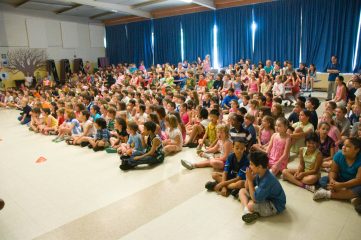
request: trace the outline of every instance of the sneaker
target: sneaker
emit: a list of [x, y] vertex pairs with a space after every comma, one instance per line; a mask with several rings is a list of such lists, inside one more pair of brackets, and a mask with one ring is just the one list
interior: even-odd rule
[[126, 171], [131, 169], [134, 168], [134, 167], [128, 164], [121, 164], [119, 167], [121, 170]]
[[58, 143], [65, 140], [64, 137], [59, 137], [61, 138], [58, 138], [53, 142]]
[[247, 223], [251, 223], [260, 217], [259, 213], [255, 212], [251, 213], [247, 213], [243, 215], [242, 216], [242, 220]]
[[217, 184], [218, 183], [214, 181], [212, 182], [213, 181], [209, 181], [205, 184], [205, 188], [209, 191], [214, 191], [214, 189]]
[[360, 205], [361, 205], [361, 197], [355, 197], [357, 198], [353, 198], [351, 199], [351, 203], [355, 208]]
[[315, 192], [313, 196], [313, 200], [317, 201], [315, 200], [327, 199], [328, 197], [328, 190], [326, 190], [322, 188], [321, 188]]
[[111, 147], [107, 148], [104, 150], [108, 153], [117, 153], [117, 149], [115, 149]]
[[304, 188], [309, 191], [314, 193], [315, 191], [316, 190], [314, 185], [305, 185]]
[[52, 142], [56, 142], [59, 138], [60, 137], [57, 137], [53, 139]]
[[189, 143], [185, 145], [187, 146], [185, 147], [191, 148], [195, 148], [199, 145], [196, 143]]
[[80, 145], [81, 147], [85, 147], [89, 145], [89, 142], [81, 142]]
[[193, 164], [185, 160], [181, 160], [181, 162], [182, 166], [188, 169], [189, 170], [195, 169], [194, 168]]

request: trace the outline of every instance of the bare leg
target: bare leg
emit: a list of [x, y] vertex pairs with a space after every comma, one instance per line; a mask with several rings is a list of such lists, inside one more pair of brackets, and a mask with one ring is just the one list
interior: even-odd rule
[[355, 195], [351, 190], [345, 189], [347, 190], [340, 190], [336, 192], [332, 192], [331, 194], [331, 198], [333, 199], [346, 200], [351, 199], [357, 197], [356, 193]]

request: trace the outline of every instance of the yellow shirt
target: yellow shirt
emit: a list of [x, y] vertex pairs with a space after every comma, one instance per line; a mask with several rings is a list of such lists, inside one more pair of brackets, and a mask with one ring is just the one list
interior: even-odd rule
[[213, 122], [210, 122], [207, 127], [208, 138], [211, 145], [217, 138], [217, 136], [216, 127], [218, 125], [211, 123]]

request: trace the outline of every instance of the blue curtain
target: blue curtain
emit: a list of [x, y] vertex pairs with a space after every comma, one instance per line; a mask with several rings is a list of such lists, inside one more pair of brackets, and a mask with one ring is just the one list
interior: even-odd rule
[[361, 2], [360, 0], [304, 0], [302, 3], [303, 18], [302, 31], [302, 60], [308, 63], [314, 63], [319, 71], [325, 71], [328, 62], [329, 62], [332, 55], [337, 55], [341, 66], [342, 72], [352, 72], [352, 65], [356, 44]]
[[129, 58], [129, 53], [127, 45], [127, 32], [126, 25], [122, 24], [124, 25], [106, 26], [106, 41], [107, 45], [106, 50], [106, 56], [109, 58], [110, 64], [116, 64], [124, 62], [128, 62]]
[[252, 34], [251, 30], [252, 16], [252, 6], [246, 6], [244, 7], [240, 7], [217, 10], [216, 13], [216, 23], [218, 30], [217, 34], [219, 62], [220, 66], [227, 66], [234, 63], [239, 61], [242, 58], [252, 58]]
[[167, 62], [172, 64], [176, 64], [181, 61], [181, 18], [180, 16], [170, 17], [153, 20], [154, 36], [154, 52], [155, 64], [162, 64]]
[[280, 1], [254, 5], [254, 20], [257, 25], [255, 36], [255, 43], [253, 59], [254, 62], [263, 61], [264, 63], [266, 59], [282, 61], [287, 60], [291, 60], [294, 66], [298, 66], [300, 53], [301, 13], [300, 0], [282, 0]]
[[181, 15], [181, 23], [183, 31], [184, 47], [184, 56], [185, 60], [191, 61], [195, 61], [199, 55], [203, 59], [208, 53], [212, 58], [213, 40], [213, 29], [215, 22], [215, 11], [206, 11], [208, 12], [203, 12], [191, 14]]
[[152, 51], [151, 40], [152, 28], [152, 24], [150, 20], [147, 21], [137, 22], [127, 24], [128, 36], [129, 61], [138, 65], [142, 61], [144, 61], [145, 66], [148, 67], [152, 64], [153, 55]]

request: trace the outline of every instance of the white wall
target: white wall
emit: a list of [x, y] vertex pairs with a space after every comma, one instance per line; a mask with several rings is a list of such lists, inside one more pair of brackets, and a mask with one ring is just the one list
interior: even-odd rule
[[98, 57], [105, 57], [105, 49], [102, 40], [105, 34], [105, 29], [102, 23], [86, 18], [67, 16], [61, 16], [50, 12], [29, 10], [17, 9], [6, 5], [0, 4], [0, 54], [6, 53], [11, 48], [25, 47], [36, 48], [43, 48], [47, 50], [49, 60], [53, 59], [57, 61], [65, 58], [71, 61], [75, 58], [82, 58], [84, 62], [87, 61], [96, 62]]

